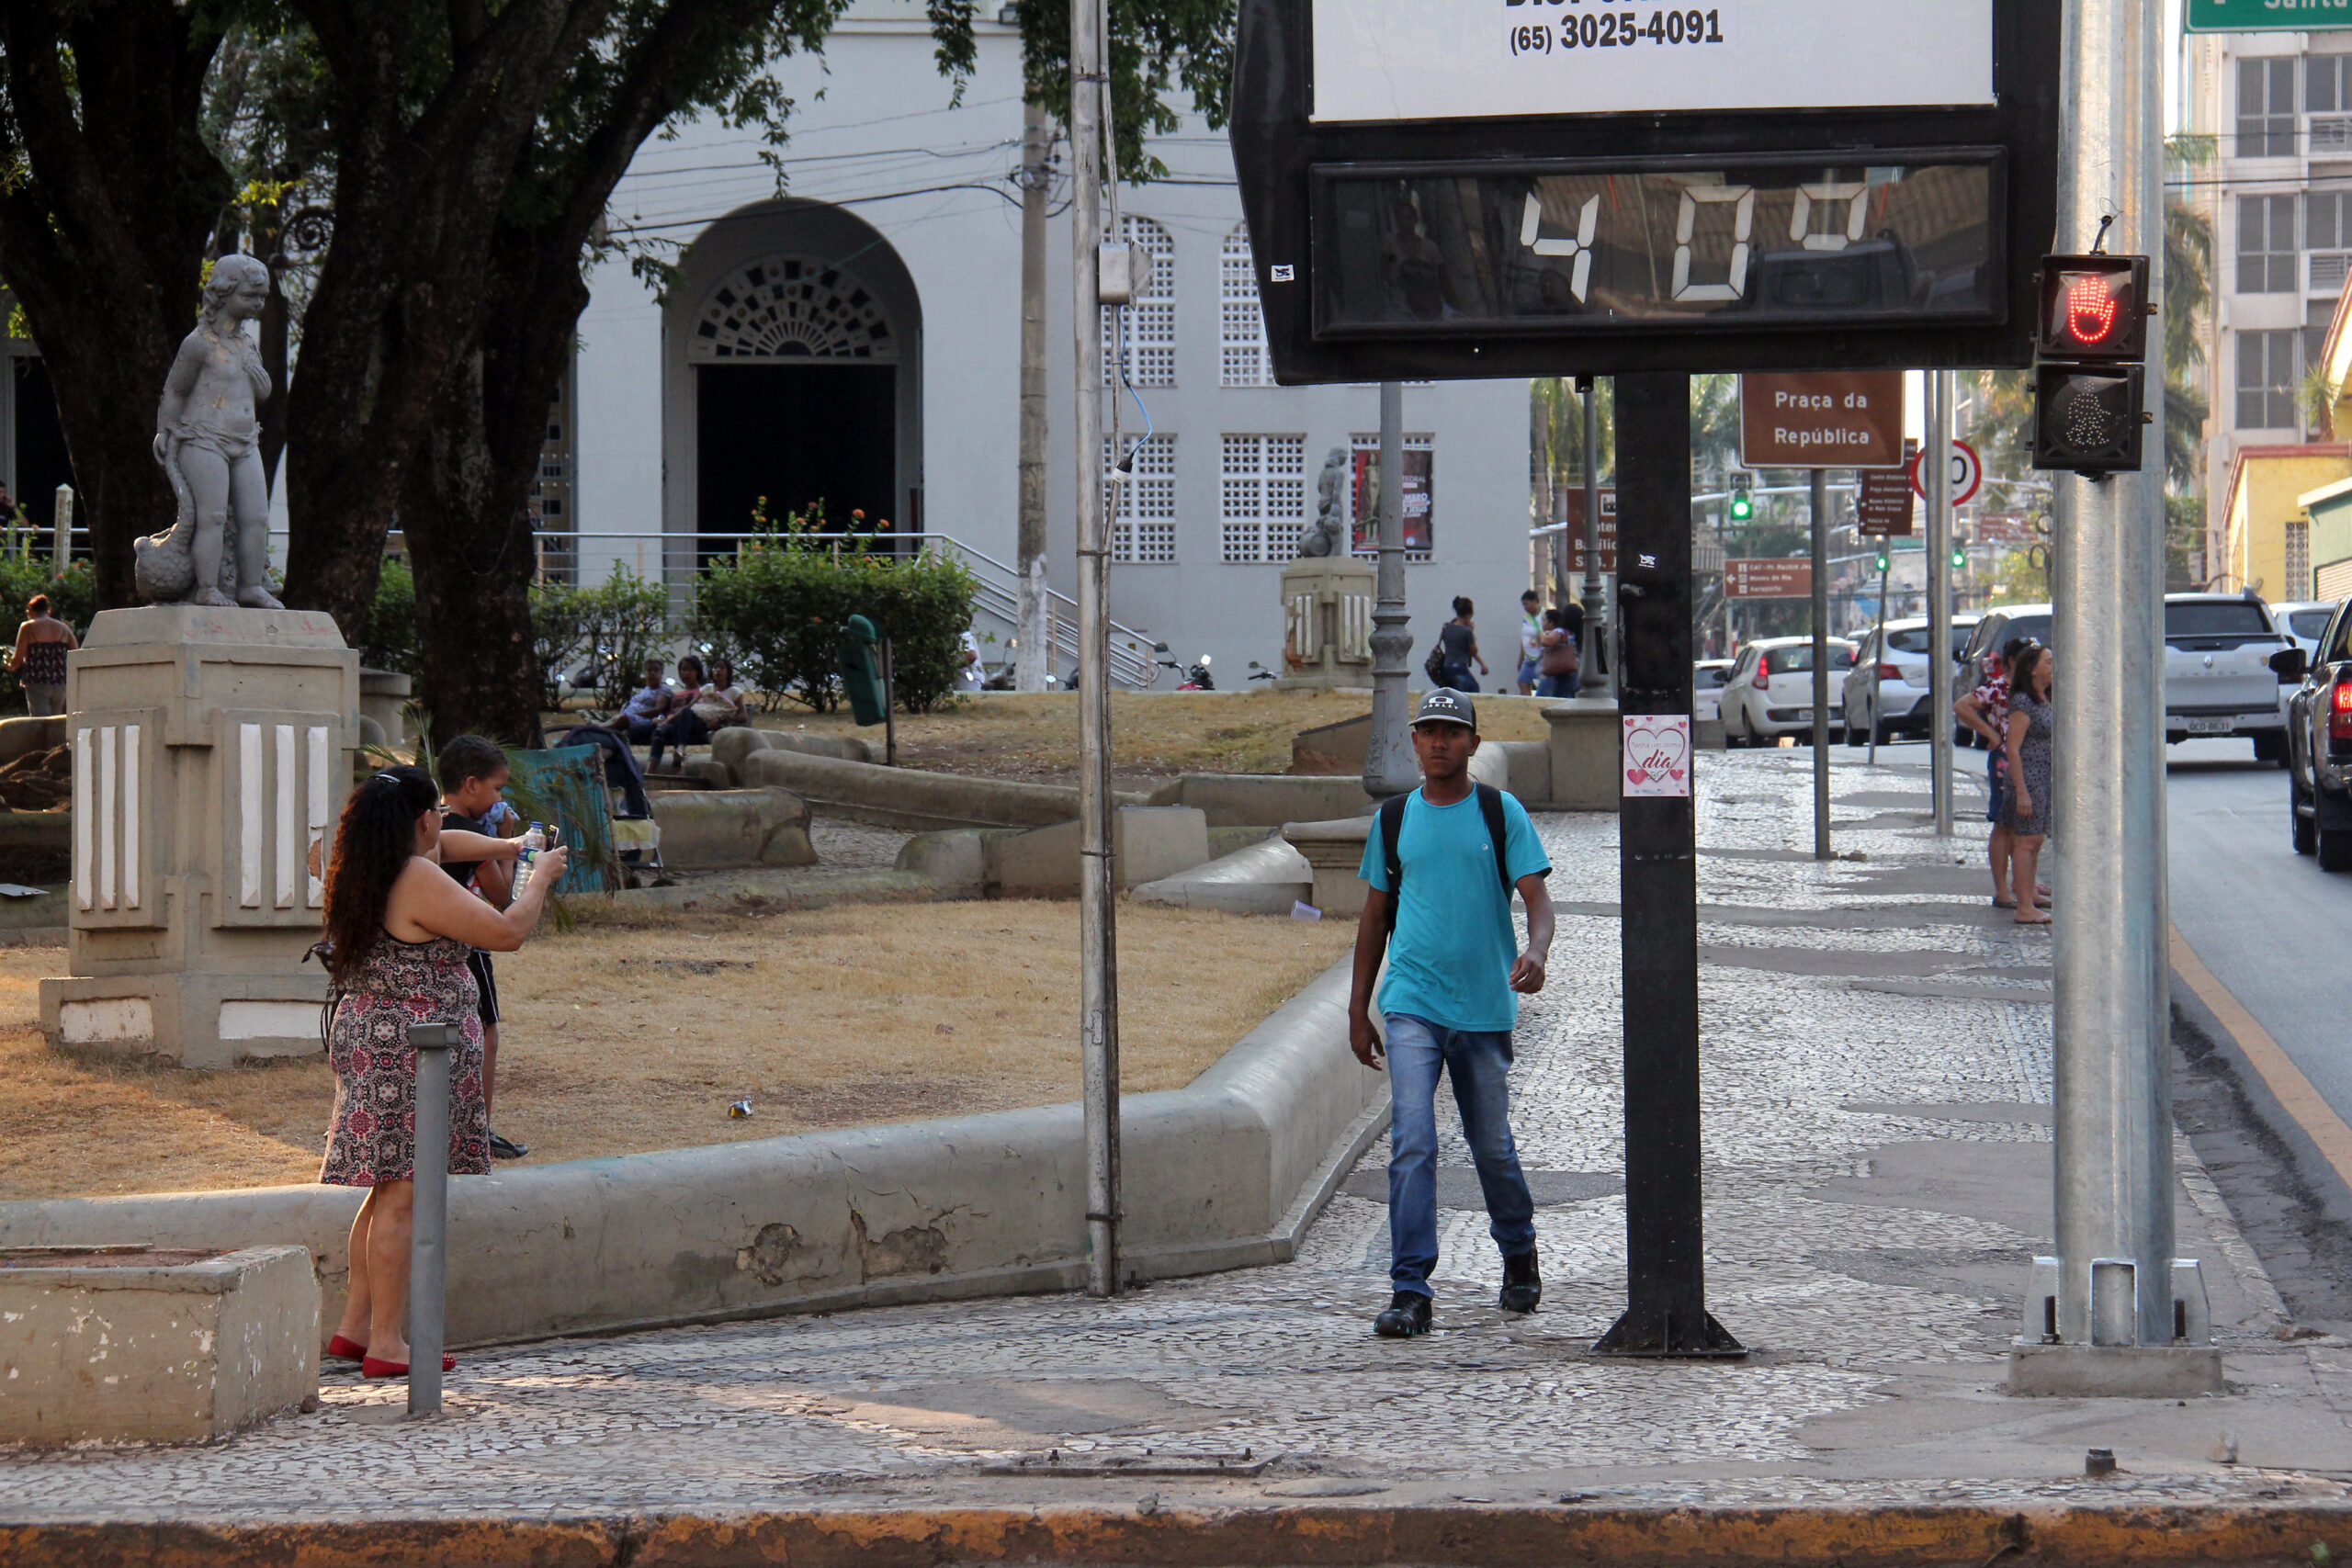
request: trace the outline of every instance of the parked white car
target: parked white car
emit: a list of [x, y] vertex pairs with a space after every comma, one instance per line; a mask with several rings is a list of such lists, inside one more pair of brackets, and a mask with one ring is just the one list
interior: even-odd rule
[[1719, 719], [1721, 696], [1733, 663], [1729, 659], [1695, 661], [1693, 678], [1693, 720]]
[[2286, 705], [2300, 682], [2289, 682], [2272, 667], [2271, 656], [2295, 645], [2259, 596], [2250, 592], [2242, 594], [2185, 593], [2165, 597], [2165, 706], [2167, 741], [2176, 743], [2193, 737], [2243, 737], [2250, 739], [2256, 760], [2287, 764]]
[[[1734, 664], [1720, 699], [1720, 715], [1729, 745], [1767, 744], [1785, 735], [1809, 739], [1813, 727], [1813, 643], [1810, 636], [1758, 639], [1747, 645]], [[1827, 644], [1831, 661], [1832, 702], [1836, 702], [1837, 685], [1855, 657], [1856, 644], [1845, 638], [1829, 638]], [[1829, 732], [1833, 740], [1843, 731], [1842, 716], [1833, 706]]]
[[2335, 601], [2306, 601], [2278, 604], [2271, 607], [2274, 619], [2279, 630], [2285, 633], [2304, 649], [2307, 664], [2318, 662], [2318, 643], [2336, 607]]
[[[1871, 741], [1873, 716], [1880, 723], [1877, 738], [1882, 744], [1900, 733], [1924, 741], [1931, 732], [1929, 622], [1923, 617], [1893, 620], [1884, 625], [1884, 654], [1880, 653], [1880, 632], [1876, 627], [1863, 637], [1850, 671], [1846, 676], [1841, 702], [1845, 737], [1849, 745], [1860, 747]], [[1952, 616], [1950, 644], [1951, 656], [1957, 661], [1979, 618], [1968, 613]], [[1953, 700], [1965, 694], [1956, 672]], [[1874, 672], [1877, 706], [1873, 715]]]

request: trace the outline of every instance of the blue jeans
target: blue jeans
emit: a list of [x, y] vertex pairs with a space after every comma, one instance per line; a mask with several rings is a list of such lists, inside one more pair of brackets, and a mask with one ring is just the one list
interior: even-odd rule
[[1480, 690], [1477, 681], [1472, 674], [1469, 664], [1448, 661], [1445, 666], [1446, 677], [1443, 684], [1456, 691], [1470, 694], [1477, 694]]
[[1580, 686], [1580, 672], [1572, 672], [1563, 675], [1542, 675], [1537, 683], [1537, 695], [1545, 697], [1568, 698], [1577, 695]]
[[1533, 1251], [1532, 1200], [1521, 1170], [1508, 1120], [1508, 1073], [1510, 1062], [1510, 1032], [1462, 1032], [1412, 1015], [1385, 1014], [1387, 1062], [1393, 1105], [1389, 1184], [1393, 1287], [1397, 1291], [1430, 1295], [1427, 1279], [1438, 1263], [1436, 1089], [1441, 1070], [1450, 1078], [1488, 1212], [1490, 1235], [1506, 1258]]

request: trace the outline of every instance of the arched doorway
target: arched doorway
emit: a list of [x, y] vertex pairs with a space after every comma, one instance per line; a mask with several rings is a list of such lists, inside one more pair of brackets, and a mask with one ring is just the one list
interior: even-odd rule
[[842, 529], [862, 511], [868, 528], [888, 519], [893, 536], [910, 538], [921, 533], [920, 310], [910, 277], [888, 243], [860, 218], [821, 203], [772, 204], [722, 220], [698, 240], [684, 258], [670, 316], [672, 391], [666, 528], [700, 536], [693, 555], [702, 559], [734, 550], [729, 536], [753, 528], [753, 509], [763, 499], [773, 524], [822, 503], [829, 529]]

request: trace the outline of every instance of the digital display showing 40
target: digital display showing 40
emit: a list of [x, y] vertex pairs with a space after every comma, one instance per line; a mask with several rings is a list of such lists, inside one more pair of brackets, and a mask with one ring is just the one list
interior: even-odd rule
[[1917, 162], [1838, 165], [1831, 153], [1693, 168], [1589, 162], [1498, 167], [1317, 167], [1315, 329], [1318, 337], [1456, 334], [1491, 329], [1561, 332], [1898, 324], [1905, 321], [1997, 322], [2006, 317], [2001, 153], [1934, 153]]

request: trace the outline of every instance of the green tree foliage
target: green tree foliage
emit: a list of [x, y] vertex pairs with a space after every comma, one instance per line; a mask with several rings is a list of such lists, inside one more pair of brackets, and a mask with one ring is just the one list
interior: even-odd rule
[[662, 655], [674, 637], [667, 591], [657, 581], [638, 575], [624, 563], [616, 563], [605, 584], [584, 589], [555, 582], [536, 584], [529, 592], [534, 660], [539, 675], [539, 702], [549, 712], [560, 706], [559, 680], [567, 672], [589, 664], [598, 672], [600, 700], [606, 707], [619, 707], [640, 683], [645, 660]]
[[[1147, 150], [1146, 136], [1171, 134], [1180, 128], [1182, 106], [1177, 88], [1212, 128], [1223, 128], [1228, 114], [1237, 6], [1234, 0], [1109, 0], [1112, 95], [1117, 166], [1123, 178], [1136, 182], [1166, 175], [1167, 168]], [[1068, 126], [1070, 96], [1069, 0], [1013, 0], [1023, 44], [1026, 98], [1046, 107]], [[978, 10], [972, 0], [926, 0], [943, 72], [959, 78], [969, 73], [978, 58], [970, 27]]]
[[749, 546], [738, 560], [713, 563], [700, 581], [694, 620], [694, 634], [729, 659], [771, 704], [788, 697], [830, 712], [841, 700], [833, 672], [843, 627], [852, 615], [864, 615], [875, 622], [892, 643], [898, 704], [909, 712], [929, 712], [953, 694], [962, 633], [970, 624], [977, 581], [960, 563], [935, 552], [899, 557], [854, 544], [837, 550], [786, 534]]
[[371, 610], [359, 643], [362, 667], [389, 671], [415, 677], [422, 670], [421, 640], [415, 615], [414, 581], [407, 560], [396, 557], [386, 558], [378, 580]]

